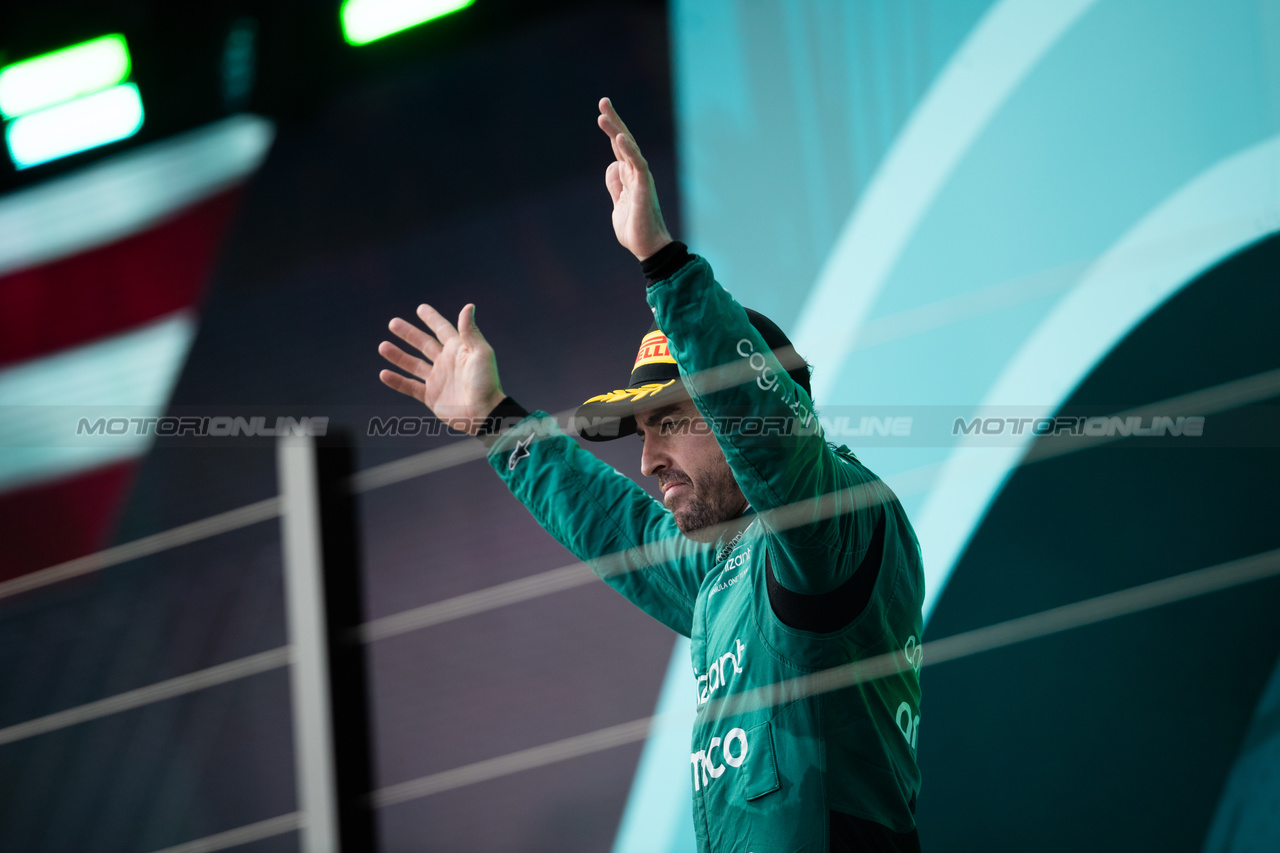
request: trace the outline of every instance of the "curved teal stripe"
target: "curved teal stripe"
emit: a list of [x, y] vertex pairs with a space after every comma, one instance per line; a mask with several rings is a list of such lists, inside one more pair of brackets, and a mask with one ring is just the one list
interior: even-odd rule
[[901, 131], [995, 0], [917, 0], [911, 3], [851, 2], [815, 3], [804, 0], [681, 0], [671, 4], [670, 18], [683, 238], [706, 257], [741, 302], [767, 314], [785, 329], [791, 329], [807, 293], [852, 209]]
[[[985, 407], [1020, 406], [1025, 417], [1050, 416], [1114, 346], [1173, 294], [1227, 257], [1271, 233], [1280, 225], [1280, 190], [1273, 178], [1280, 173], [1280, 134], [1220, 162], [1178, 189], [1135, 225], [1083, 275], [1076, 287], [1051, 310], [1004, 368], [975, 414], [981, 416]], [[915, 523], [926, 558], [926, 618], [937, 602], [956, 563], [985, 512], [1030, 445], [1031, 435], [1009, 437], [1020, 443], [994, 447], [963, 444], [952, 452]]]
[[[689, 788], [689, 726], [672, 725], [661, 727], [646, 741], [626, 808], [611, 853], [697, 853]], [[689, 639], [677, 637], [655, 713], [658, 718], [692, 720], [696, 686], [692, 677]]]
[[1203, 853], [1246, 853], [1280, 850], [1280, 784], [1276, 784], [1276, 769], [1280, 767], [1280, 661], [1277, 661], [1268, 684], [1258, 705], [1236, 761], [1230, 773], [1203, 847]]
[[[1096, 0], [1063, 0], [1049, 5], [1029, 0], [1004, 0], [987, 14], [924, 99], [852, 213], [805, 304], [793, 341], [811, 363], [831, 366], [844, 363], [853, 350], [858, 331], [920, 223], [959, 163], [1019, 84]], [[813, 374], [814, 400], [829, 402], [841, 374], [830, 368]]]

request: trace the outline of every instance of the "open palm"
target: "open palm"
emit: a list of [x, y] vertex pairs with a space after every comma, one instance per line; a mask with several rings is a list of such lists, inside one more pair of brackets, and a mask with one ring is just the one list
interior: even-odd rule
[[663, 220], [652, 175], [632, 135], [606, 97], [599, 102], [598, 126], [609, 136], [616, 160], [608, 166], [606, 173], [606, 187], [613, 202], [612, 220], [616, 236], [619, 242], [642, 261], [673, 241]]
[[475, 305], [469, 304], [462, 309], [456, 327], [429, 305], [418, 306], [417, 314], [434, 335], [396, 316], [388, 325], [390, 330], [426, 358], [419, 358], [384, 340], [377, 350], [389, 362], [411, 376], [405, 376], [390, 370], [382, 370], [379, 378], [386, 385], [425, 404], [449, 428], [475, 435], [483, 421], [504, 398], [498, 374], [494, 352], [475, 324]]

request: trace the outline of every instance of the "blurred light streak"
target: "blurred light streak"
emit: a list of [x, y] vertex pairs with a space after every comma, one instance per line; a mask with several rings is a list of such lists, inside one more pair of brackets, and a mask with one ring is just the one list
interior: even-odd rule
[[[1279, 548], [922, 643], [922, 667], [963, 658], [1280, 575]], [[687, 713], [647, 717], [385, 787], [369, 793], [372, 806], [383, 807], [620, 746], [647, 738], [656, 725], [680, 725], [694, 714]], [[287, 645], [1, 729], [0, 744], [9, 743], [275, 669], [292, 663], [291, 648]], [[722, 710], [731, 714], [846, 688], [900, 672], [913, 665], [900, 653], [888, 653], [717, 700]], [[272, 820], [286, 821], [287, 815]], [[195, 847], [178, 849], [220, 849]]]
[[[1016, 618], [922, 643], [922, 666], [943, 663], [1083, 627], [1280, 575], [1280, 548], [1264, 552]], [[719, 704], [718, 713], [734, 714], [790, 702], [803, 697], [835, 691], [902, 672], [913, 665], [902, 653], [887, 653], [712, 701]]]
[[[951, 661], [1280, 575], [1280, 548], [961, 633], [921, 644], [923, 666]], [[612, 748], [646, 738], [657, 725], [677, 725], [680, 720], [664, 717], [648, 717], [382, 788], [369, 795], [374, 807], [383, 807]], [[900, 652], [877, 656], [717, 700], [723, 713], [732, 714], [846, 688], [901, 672], [913, 665]], [[693, 709], [681, 716], [687, 719], [693, 716]]]
[[142, 230], [182, 208], [226, 188], [255, 171], [267, 154], [274, 136], [274, 125], [266, 119], [246, 114], [231, 117], [184, 134], [129, 151], [63, 176], [0, 197], [0, 275], [44, 263], [118, 240]]
[[293, 812], [159, 850], [154, 853], [211, 853], [283, 834], [300, 829], [306, 825], [306, 816], [299, 812]]
[[0, 599], [8, 598], [103, 569], [279, 517], [280, 511], [280, 497], [273, 497], [135, 540], [8, 580], [0, 583]]
[[6, 137], [11, 157], [19, 170], [127, 138], [136, 133], [143, 123], [144, 112], [136, 84], [123, 84], [106, 90], [36, 112], [27, 114], [11, 122], [6, 131]]
[[77, 420], [82, 407], [113, 406], [128, 407], [127, 414], [139, 417], [156, 417], [162, 415], [195, 332], [195, 324], [188, 312], [182, 311], [135, 330], [0, 369], [0, 433], [4, 450], [0, 457], [0, 489], [6, 490], [143, 455], [154, 441], [154, 435], [129, 433], [104, 440], [77, 439]]
[[341, 19], [344, 37], [350, 45], [362, 45], [460, 10], [470, 5], [475, 0], [346, 0], [341, 9]]
[[[1257, 403], [1280, 396], [1280, 368], [1155, 403], [1137, 407], [1108, 416], [1123, 420], [1135, 417], [1148, 419], [1170, 411], [1208, 415]], [[1045, 434], [1029, 449], [1020, 465], [1030, 464], [1120, 440], [1123, 435], [1102, 436], [1059, 434]]]
[[95, 701], [0, 729], [0, 744], [11, 743], [121, 712], [144, 706], [283, 667], [291, 663], [291, 649], [285, 646], [235, 660]]
[[[922, 643], [922, 667], [959, 659], [1280, 575], [1280, 548]], [[654, 732], [687, 725], [694, 714], [690, 711], [651, 716], [384, 787], [368, 794], [372, 807], [381, 808], [647, 739]], [[289, 663], [289, 647], [283, 647], [0, 730], [0, 743], [8, 742], [273, 669]], [[730, 713], [846, 688], [902, 671], [911, 664], [900, 654], [886, 654], [754, 690], [734, 697], [717, 700]], [[298, 829], [304, 818], [295, 812], [163, 849], [157, 853], [194, 853], [218, 850]]]
[[[365, 623], [359, 630], [359, 640], [372, 642], [591, 583], [598, 577], [586, 563], [578, 562], [565, 566], [464, 594]], [[859, 486], [758, 513], [771, 530], [784, 530], [822, 518], [837, 516], [855, 501], [859, 507], [868, 506], [873, 486]], [[612, 576], [650, 566], [649, 551], [661, 556], [665, 540], [659, 540], [591, 560], [596, 571]], [[895, 478], [894, 494], [905, 494], [926, 489], [939, 466], [933, 465], [901, 473]]]
[[[1080, 282], [1082, 277], [1101, 257], [1093, 257], [1072, 262], [867, 321], [861, 325], [851, 351], [867, 349], [929, 332], [971, 319], [999, 312], [1034, 300], [1067, 294]], [[1228, 217], [1222, 221], [1201, 223], [1184, 231], [1157, 235], [1148, 243], [1137, 243], [1127, 261], [1133, 265], [1132, 273], [1137, 276], [1144, 266], [1162, 263], [1172, 255], [1200, 250], [1218, 252], [1221, 231], [1232, 226], [1232, 219]]]
[[[364, 469], [351, 476], [351, 488], [354, 493], [360, 493], [486, 458], [488, 450], [482, 443], [470, 441], [461, 441]], [[573, 412], [563, 412], [556, 419], [569, 416]]]
[[362, 625], [358, 631], [360, 641], [373, 642], [501, 607], [519, 603], [543, 596], [589, 584], [596, 580], [596, 576], [585, 563], [577, 562], [562, 567], [464, 594], [374, 620]]
[[[1243, 585], [1280, 574], [1280, 548], [1245, 557], [923, 643], [923, 666], [946, 662]], [[0, 729], [0, 744], [10, 743], [275, 669], [292, 663], [292, 651], [287, 645]], [[645, 738], [658, 717], [649, 717], [379, 789], [370, 795], [376, 806], [388, 805], [609, 748]], [[850, 663], [720, 700], [732, 713], [841, 689], [899, 672], [911, 665], [902, 654], [892, 653]]]
[[[409, 781], [385, 787], [371, 793], [369, 798], [373, 808], [380, 808], [585, 755], [646, 739], [657, 721], [657, 717], [648, 717], [531, 748]], [[693, 714], [691, 709], [687, 717], [691, 721]]]
[[1064, 265], [961, 294], [864, 322], [852, 347], [852, 351], [867, 349], [929, 332], [971, 319], [991, 314], [1035, 300], [1068, 292], [1092, 259]]
[[131, 66], [129, 52], [123, 35], [111, 34], [9, 65], [0, 71], [0, 112], [8, 119], [39, 110], [114, 86], [128, 78]]

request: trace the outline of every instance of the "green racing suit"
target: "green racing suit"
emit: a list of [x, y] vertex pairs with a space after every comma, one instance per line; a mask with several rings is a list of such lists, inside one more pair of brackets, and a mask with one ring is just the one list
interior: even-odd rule
[[[758, 853], [829, 850], [830, 811], [877, 823], [896, 833], [912, 832], [920, 778], [916, 760], [920, 714], [919, 674], [923, 577], [918, 541], [896, 496], [847, 450], [827, 443], [807, 395], [778, 363], [736, 301], [715, 281], [707, 261], [696, 256], [672, 275], [649, 286], [648, 298], [692, 400], [715, 436], [752, 512], [714, 543], [698, 543], [681, 535], [671, 513], [639, 486], [579, 446], [542, 411], [529, 415], [491, 440], [489, 462], [541, 526], [621, 594], [667, 627], [690, 638], [697, 707], [690, 758], [694, 819], [699, 851]], [[832, 689], [804, 677], [881, 655], [904, 662], [880, 677]], [[809, 624], [794, 614], [838, 602], [843, 613], [831, 624]], [[745, 372], [747, 380], [723, 388], [712, 367]], [[757, 428], [760, 423], [787, 423], [787, 435]]]

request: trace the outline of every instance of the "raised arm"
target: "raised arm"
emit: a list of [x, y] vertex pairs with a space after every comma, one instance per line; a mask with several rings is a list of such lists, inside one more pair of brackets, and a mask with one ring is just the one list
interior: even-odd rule
[[[577, 445], [544, 412], [529, 413], [504, 394], [499, 380], [495, 353], [475, 324], [475, 305], [464, 306], [456, 327], [426, 303], [416, 312], [432, 333], [397, 317], [388, 328], [422, 356], [415, 356], [384, 340], [378, 353], [409, 376], [386, 369], [379, 373], [382, 383], [425, 404], [442, 421], [454, 429], [483, 439], [489, 447], [488, 459], [493, 468], [544, 529], [620, 593], [662, 623], [687, 636], [691, 633], [693, 605], [706, 563], [695, 544], [682, 538], [670, 514], [640, 487]], [[496, 421], [508, 420], [504, 430]]]
[[[774, 570], [780, 583], [795, 592], [821, 594], [847, 581], [872, 544], [886, 506], [894, 501], [886, 486], [850, 455], [836, 451], [825, 441], [808, 394], [796, 384], [750, 322], [743, 308], [716, 282], [706, 261], [673, 244], [664, 224], [648, 166], [633, 136], [606, 98], [600, 102], [599, 126], [610, 138], [616, 160], [606, 171], [606, 185], [614, 204], [613, 223], [618, 241], [657, 274], [646, 295], [702, 418], [715, 427], [718, 442], [746, 498], [778, 536], [785, 553], [778, 556]], [[788, 424], [788, 433], [780, 434], [779, 424]]]
[[599, 101], [598, 126], [609, 136], [615, 159], [606, 169], [606, 187], [613, 202], [612, 222], [618, 242], [642, 261], [654, 255], [673, 241], [662, 217], [654, 183], [646, 161], [641, 154], [633, 137], [607, 97]]

